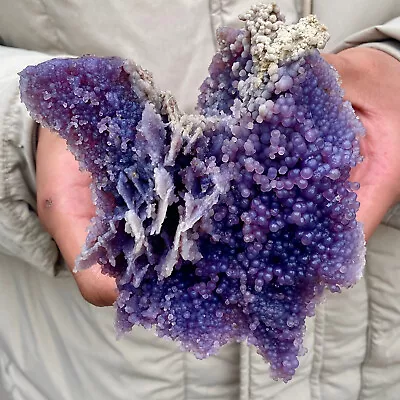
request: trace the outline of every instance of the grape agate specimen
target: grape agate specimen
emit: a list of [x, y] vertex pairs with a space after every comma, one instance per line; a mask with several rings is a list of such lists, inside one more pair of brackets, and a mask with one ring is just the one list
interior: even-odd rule
[[97, 210], [76, 267], [81, 270], [99, 262], [104, 273], [116, 278], [119, 291], [116, 324], [119, 333], [129, 332], [134, 324], [156, 328], [158, 335], [170, 337], [201, 359], [215, 353], [221, 346], [232, 341], [249, 341], [270, 364], [273, 378], [289, 381], [299, 364], [297, 357], [305, 352], [302, 345], [306, 316], [312, 316], [325, 288], [333, 292], [353, 285], [361, 275], [365, 256], [365, 243], [361, 225], [355, 219], [359, 204], [356, 199], [357, 184], [349, 181], [350, 169], [360, 161], [358, 138], [363, 129], [350, 104], [344, 100], [336, 72], [318, 53], [328, 39], [326, 29], [311, 15], [295, 25], [286, 25], [277, 5], [257, 5], [240, 17], [244, 22], [244, 29], [221, 28], [217, 33], [219, 49], [209, 68], [209, 75], [201, 86], [196, 116], [182, 113], [171, 95], [156, 88], [150, 74], [132, 62], [118, 58], [100, 58], [89, 56], [67, 59], [55, 59], [24, 69], [20, 79], [21, 97], [34, 119], [64, 137], [83, 170], [91, 171], [93, 197]]

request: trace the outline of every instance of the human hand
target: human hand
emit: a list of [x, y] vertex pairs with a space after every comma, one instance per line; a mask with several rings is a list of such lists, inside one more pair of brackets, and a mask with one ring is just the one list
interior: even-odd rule
[[342, 86], [345, 92], [345, 99], [351, 102], [366, 129], [366, 136], [360, 139], [361, 153], [365, 160], [351, 171], [351, 180], [360, 182], [360, 188], [357, 192], [360, 208], [357, 214], [357, 219], [363, 223], [366, 240], [368, 240], [390, 207], [400, 201], [400, 96], [400, 62], [384, 52], [372, 48], [359, 47], [345, 50], [337, 54], [323, 54], [324, 58], [339, 71], [342, 81]]
[[[76, 258], [79, 254], [87, 234], [87, 228], [95, 211], [91, 197], [91, 192], [89, 186], [91, 179], [89, 174], [80, 171], [78, 164], [74, 157], [66, 148], [66, 141], [47, 129], [41, 127], [39, 131], [39, 138], [37, 152], [36, 172], [37, 180], [37, 194], [38, 214], [42, 224], [55, 240], [70, 270], [73, 270]], [[97, 306], [104, 306], [111, 305], [117, 297], [116, 285], [114, 279], [102, 274], [99, 265], [94, 265], [89, 269], [73, 273], [76, 282], [83, 297], [89, 302]]]
[[[351, 101], [367, 130], [367, 135], [361, 139], [360, 143], [364, 161], [352, 171], [351, 180], [360, 182], [361, 187], [358, 191], [360, 206], [357, 217], [364, 224], [365, 238], [369, 238], [389, 208], [400, 200], [400, 158], [398, 154], [400, 147], [400, 99], [397, 95], [400, 91], [400, 63], [389, 55], [378, 50], [366, 48], [353, 48], [337, 54], [327, 54], [323, 57], [337, 69], [342, 79], [346, 99]], [[40, 128], [37, 156], [37, 194], [39, 219], [56, 241], [71, 271], [87, 235], [86, 229], [94, 212], [89, 186], [90, 180], [89, 174], [79, 171], [78, 164], [72, 155], [66, 149], [66, 142], [47, 129]], [[99, 264], [89, 269], [73, 274], [84, 299], [96, 305], [111, 305], [117, 297], [115, 281], [101, 273]]]

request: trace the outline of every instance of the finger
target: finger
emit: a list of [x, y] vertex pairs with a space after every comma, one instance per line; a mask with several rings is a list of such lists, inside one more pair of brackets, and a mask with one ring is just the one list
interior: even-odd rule
[[357, 220], [362, 223], [366, 241], [368, 241], [384, 217], [388, 209], [392, 206], [390, 198], [384, 194], [389, 190], [382, 187], [382, 191], [377, 191], [375, 186], [364, 184], [357, 192], [357, 198], [360, 203], [360, 208], [357, 213]]
[[384, 58], [386, 62], [393, 62], [392, 57], [377, 49], [361, 47], [357, 47], [344, 50], [337, 54], [323, 54], [324, 59], [334, 67], [338, 71], [345, 94], [345, 99], [351, 101], [354, 107], [364, 112], [372, 113], [375, 107], [377, 97], [379, 97], [382, 89], [380, 83], [381, 73], [379, 65]]
[[[55, 240], [70, 270], [73, 271], [76, 258], [79, 254], [87, 234], [87, 228], [94, 213], [94, 207], [91, 200], [91, 195], [89, 187], [90, 175], [81, 172], [75, 159], [66, 149], [66, 142], [47, 129], [40, 129], [37, 153], [37, 189], [38, 211], [41, 222]], [[95, 305], [110, 305], [115, 301], [117, 294], [115, 280], [102, 274], [100, 265], [95, 265], [90, 269], [73, 274], [80, 290], [85, 299]]]
[[344, 99], [351, 102], [355, 108], [362, 109], [364, 105], [360, 101], [359, 86], [362, 86], [361, 77], [357, 72], [352, 63], [341, 54], [322, 54], [322, 56], [331, 66], [335, 68], [339, 75], [339, 81], [341, 86], [344, 91]]
[[[87, 301], [97, 306], [108, 306], [113, 304], [117, 297], [118, 292], [116, 286], [115, 279], [101, 273], [101, 268], [98, 264], [94, 264], [91, 268], [72, 273], [75, 279], [82, 295]], [[70, 270], [73, 271], [75, 266], [75, 261], [80, 253], [87, 234], [87, 227], [89, 224], [89, 220], [84, 218], [79, 218], [73, 219], [62, 215], [57, 218], [61, 227], [55, 231], [54, 238]]]

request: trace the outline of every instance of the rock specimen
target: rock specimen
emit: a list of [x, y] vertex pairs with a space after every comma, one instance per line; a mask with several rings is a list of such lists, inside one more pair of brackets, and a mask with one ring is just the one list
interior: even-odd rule
[[97, 210], [76, 267], [81, 270], [99, 262], [104, 273], [116, 278], [119, 291], [116, 326], [119, 333], [128, 332], [136, 323], [148, 328], [154, 326], [159, 336], [168, 336], [201, 358], [214, 354], [226, 342], [248, 340], [270, 364], [273, 377], [289, 381], [299, 364], [306, 316], [312, 316], [325, 288], [334, 292], [354, 284], [361, 274], [366, 252], [362, 228], [355, 218], [359, 204], [356, 199], [357, 184], [349, 181], [350, 170], [361, 160], [357, 138], [363, 129], [350, 104], [344, 100], [336, 71], [321, 58], [318, 49], [323, 48], [328, 38], [327, 30], [311, 15], [295, 25], [286, 25], [277, 5], [257, 5], [240, 17], [244, 22], [244, 29], [223, 28], [217, 31], [219, 49], [209, 68], [209, 75], [201, 86], [197, 115], [182, 114], [171, 94], [157, 90], [150, 74], [131, 61], [114, 58], [85, 57], [53, 60], [25, 69], [21, 74], [21, 97], [34, 119], [63, 136], [83, 169], [92, 173], [93, 200]]

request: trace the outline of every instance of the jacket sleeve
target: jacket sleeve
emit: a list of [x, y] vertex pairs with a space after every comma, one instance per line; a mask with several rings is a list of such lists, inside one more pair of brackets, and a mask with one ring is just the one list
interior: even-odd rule
[[0, 46], [0, 208], [0, 252], [20, 259], [41, 271], [54, 275], [58, 252], [55, 243], [42, 227], [36, 213], [35, 157], [37, 124], [30, 117], [19, 97], [19, 81], [18, 72], [28, 65], [46, 61], [50, 56], [30, 51]]
[[382, 25], [375, 26], [354, 34], [349, 37], [339, 46], [335, 48], [334, 53], [351, 47], [362, 46], [372, 47], [386, 52], [400, 61], [400, 16]]

